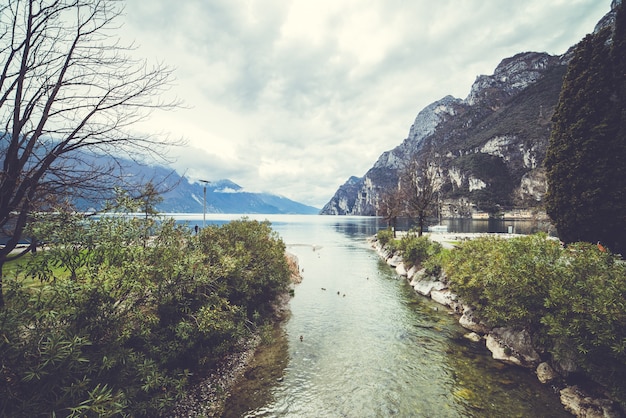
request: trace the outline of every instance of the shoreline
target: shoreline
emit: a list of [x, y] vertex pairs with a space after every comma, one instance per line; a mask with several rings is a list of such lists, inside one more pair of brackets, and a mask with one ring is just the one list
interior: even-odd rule
[[[168, 413], [167, 417], [178, 418], [186, 418], [194, 416], [200, 416], [210, 418], [218, 418], [224, 414], [224, 409], [233, 389], [241, 379], [252, 363], [257, 351], [262, 346], [261, 337], [258, 332], [236, 346], [237, 350], [229, 353], [204, 377], [190, 387], [184, 398], [178, 401]], [[277, 298], [274, 311], [273, 325], [279, 324], [290, 314], [289, 305], [291, 298], [291, 289], [302, 281], [299, 264], [297, 257], [289, 252], [284, 252], [290, 271], [290, 289]]]
[[[543, 385], [550, 385], [559, 393], [561, 402], [566, 411], [577, 417], [594, 418], [618, 418], [623, 416], [618, 404], [601, 393], [593, 394], [578, 384], [568, 384], [565, 377], [556, 372], [547, 361], [543, 361], [533, 345], [528, 332], [505, 328], [491, 328], [476, 320], [473, 315], [474, 309], [465, 305], [455, 293], [450, 290], [447, 283], [439, 277], [430, 277], [422, 270], [418, 270], [415, 266], [407, 271], [402, 260], [401, 254], [389, 250], [378, 242], [374, 235], [368, 241], [379, 257], [395, 270], [398, 275], [405, 278], [416, 293], [428, 298], [450, 309], [450, 314], [457, 315], [459, 324], [469, 332], [464, 337], [476, 343], [481, 343], [484, 339], [486, 347], [492, 354], [493, 360], [532, 370]], [[493, 233], [424, 233], [428, 238], [439, 243], [446, 248], [454, 248], [458, 242], [483, 236], [493, 236]], [[497, 235], [507, 239], [522, 235], [502, 233]], [[405, 234], [398, 234], [397, 240]]]
[[191, 387], [184, 398], [177, 402], [173, 409], [166, 415], [173, 418], [185, 418], [195, 416], [202, 416], [210, 418], [222, 416], [225, 404], [233, 387], [249, 365], [260, 343], [260, 337], [256, 335], [243, 343], [239, 350], [229, 353], [222, 359], [214, 370], [210, 371], [208, 375]]

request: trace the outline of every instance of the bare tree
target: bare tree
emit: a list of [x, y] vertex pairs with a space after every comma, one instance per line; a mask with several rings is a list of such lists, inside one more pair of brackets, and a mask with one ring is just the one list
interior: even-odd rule
[[418, 236], [422, 236], [426, 217], [436, 214], [438, 194], [442, 184], [442, 179], [440, 171], [440, 167], [437, 163], [436, 158], [433, 153], [421, 152], [422, 153], [412, 155], [403, 168], [400, 173], [399, 192], [405, 204], [405, 212], [408, 217], [416, 220], [418, 225]]
[[[168, 140], [134, 132], [133, 127], [153, 110], [178, 106], [176, 102], [163, 102], [159, 98], [171, 81], [171, 70], [159, 64], [152, 67], [129, 56], [134, 47], [121, 46], [115, 35], [116, 22], [122, 11], [119, 0], [12, 0], [0, 8], [0, 158], [2, 165], [0, 176], [0, 227], [7, 242], [0, 249], [0, 270], [18, 244], [30, 213], [51, 208], [73, 196], [112, 189], [115, 167], [99, 164], [96, 159], [86, 157], [94, 153], [117, 157], [159, 154]], [[0, 277], [0, 306], [3, 305], [1, 275]]]
[[404, 213], [404, 203], [401, 194], [397, 188], [390, 190], [386, 190], [381, 194], [378, 206], [379, 213], [387, 223], [388, 227], [392, 228], [394, 238], [396, 237], [397, 219]]

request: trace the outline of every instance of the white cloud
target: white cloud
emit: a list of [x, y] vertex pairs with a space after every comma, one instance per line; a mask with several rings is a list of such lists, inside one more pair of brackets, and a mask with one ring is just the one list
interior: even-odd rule
[[497, 0], [437, 1], [367, 0], [289, 0], [186, 0], [182, 2], [156, 0], [128, 2], [122, 40], [139, 44], [137, 55], [175, 67], [177, 82], [170, 93], [184, 100], [186, 108], [157, 115], [140, 128], [186, 137], [189, 146], [172, 150], [177, 170], [193, 178], [228, 178], [251, 191], [271, 191], [320, 208], [350, 175], [362, 176], [383, 151], [393, 148], [404, 139], [415, 116], [424, 106], [449, 94], [464, 98], [478, 74], [490, 74], [501, 60], [523, 51], [543, 51], [560, 55], [589, 32], [609, 9], [611, 0], [544, 1], [504, 2]]

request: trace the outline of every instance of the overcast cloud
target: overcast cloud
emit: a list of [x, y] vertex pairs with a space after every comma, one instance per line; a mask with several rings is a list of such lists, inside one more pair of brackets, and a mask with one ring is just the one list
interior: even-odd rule
[[256, 0], [137, 0], [127, 2], [121, 40], [138, 44], [137, 56], [174, 67], [176, 82], [170, 93], [183, 100], [186, 108], [155, 115], [142, 129], [170, 132], [172, 136], [185, 138], [188, 146], [171, 150], [176, 170], [194, 180], [228, 178], [250, 191], [268, 191], [321, 208], [350, 175], [364, 175], [381, 153], [402, 143], [417, 113], [427, 105], [449, 94], [464, 99], [477, 75], [492, 74], [499, 61], [525, 50], [561, 54], [593, 30], [597, 21], [610, 10], [610, 0], [536, 0], [514, 1], [492, 0]]

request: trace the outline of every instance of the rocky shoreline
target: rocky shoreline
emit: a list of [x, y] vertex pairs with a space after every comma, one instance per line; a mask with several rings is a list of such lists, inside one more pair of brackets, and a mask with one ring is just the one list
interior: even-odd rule
[[[251, 363], [261, 340], [260, 335], [255, 335], [240, 343], [237, 350], [226, 355], [210, 373], [190, 389], [184, 398], [177, 402], [173, 409], [168, 413], [167, 417], [178, 418], [200, 417], [215, 418], [222, 416], [226, 402], [236, 384], [246, 371]], [[284, 319], [289, 311], [290, 292], [286, 292], [278, 298], [274, 307], [275, 319], [278, 322]], [[293, 286], [302, 281], [298, 260], [296, 256], [286, 252], [285, 256], [290, 269], [290, 281]]]
[[[425, 271], [414, 266], [407, 270], [399, 253], [391, 251], [379, 242], [376, 237], [372, 237], [369, 242], [383, 260], [395, 270], [397, 274], [405, 278], [416, 292], [450, 309], [450, 313], [458, 316], [460, 325], [469, 331], [465, 337], [477, 343], [484, 341], [486, 346], [491, 352], [494, 359], [509, 364], [533, 370], [540, 382], [550, 386], [559, 391], [561, 402], [566, 410], [577, 417], [596, 418], [616, 418], [624, 416], [618, 404], [610, 399], [602, 392], [594, 393], [580, 385], [570, 385], [565, 377], [575, 370], [575, 365], [562, 362], [545, 361], [540, 354], [541, 350], [533, 345], [531, 335], [525, 330], [518, 330], [511, 328], [491, 328], [474, 318], [474, 310], [468, 306], [449, 288], [445, 275], [436, 277], [427, 275]], [[475, 238], [478, 234], [466, 234], [462, 237], [450, 237], [431, 233], [430, 238], [450, 247], [449, 242]], [[502, 234], [506, 236], [512, 236], [512, 234]]]
[[220, 417], [223, 413], [224, 405], [233, 386], [244, 372], [253, 357], [260, 340], [258, 335], [242, 343], [241, 349], [227, 355], [212, 372], [193, 387], [182, 400], [180, 400], [168, 415], [173, 418], [202, 417]]

